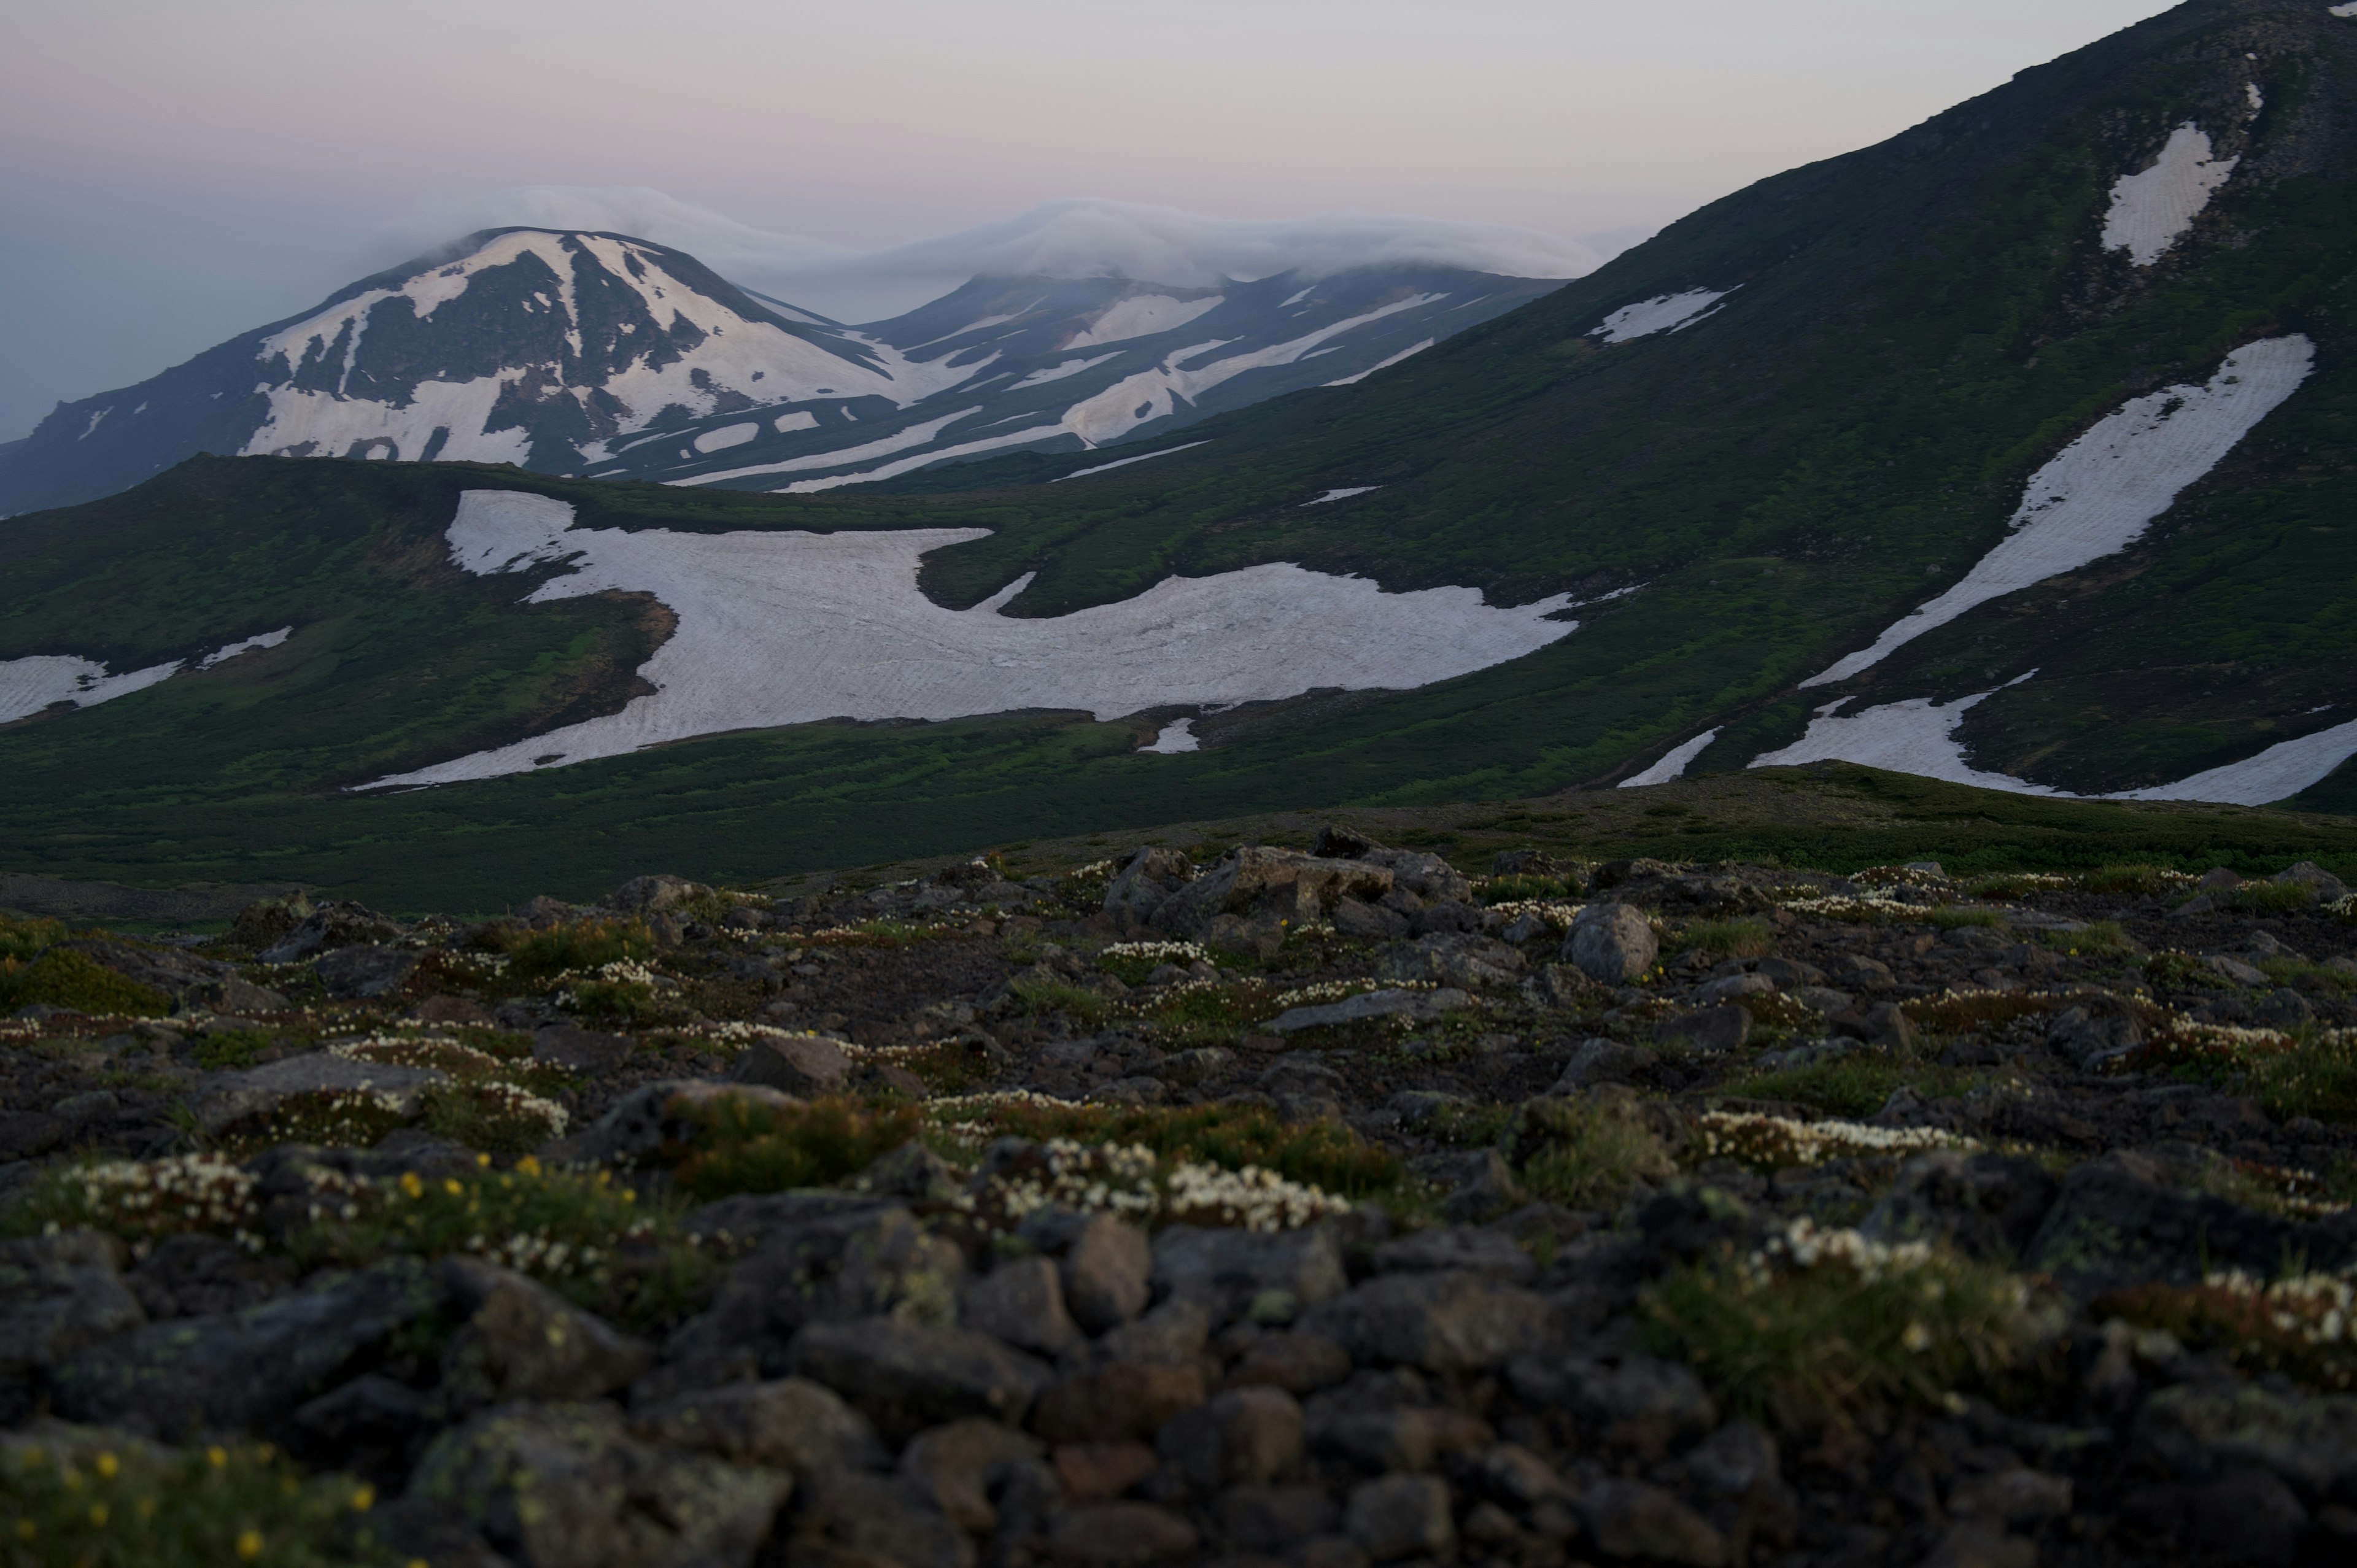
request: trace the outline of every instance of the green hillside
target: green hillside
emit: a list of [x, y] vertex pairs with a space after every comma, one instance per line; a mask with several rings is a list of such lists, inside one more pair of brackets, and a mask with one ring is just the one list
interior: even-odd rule
[[[1284, 809], [1520, 800], [1623, 777], [1686, 735], [1724, 726], [1694, 770], [1722, 773], [1794, 738], [1820, 703], [1963, 695], [2039, 671], [1975, 709], [1963, 732], [1977, 764], [2073, 790], [2120, 789], [2179, 778], [2337, 721], [2357, 662], [2352, 414], [2357, 412], [2357, 26], [2312, 4], [2196, 0], [1866, 150], [1781, 175], [1705, 209], [1593, 275], [1350, 388], [1305, 392], [1189, 426], [1195, 450], [1061, 485], [1041, 483], [1105, 456], [1011, 457], [807, 499], [565, 481], [500, 467], [203, 458], [110, 500], [0, 522], [0, 659], [71, 651], [127, 670], [292, 623], [287, 645], [103, 704], [0, 728], [0, 861], [9, 869], [142, 880], [300, 878], [426, 903], [541, 875], [576, 886], [652, 865], [741, 878], [1055, 833]], [[1157, 580], [1278, 561], [1370, 575], [1390, 590], [1471, 584], [1498, 604], [1636, 590], [1579, 611], [1580, 630], [1536, 655], [1416, 692], [1307, 697], [1205, 720], [1200, 754], [1134, 756], [1154, 723], [1032, 714], [940, 724], [825, 725], [706, 739], [535, 775], [385, 798], [340, 788], [620, 707], [669, 619], [643, 595], [520, 605], [517, 579], [466, 577], [446, 564], [441, 538], [460, 489], [490, 486], [559, 495], [590, 525], [707, 530], [985, 526], [990, 537], [931, 555], [921, 583], [939, 603], [963, 607], [1036, 572], [1009, 614], [1050, 616], [1132, 596]], [[2028, 476], [2126, 398], [2211, 376], [2230, 349], [2295, 331], [2319, 345], [2313, 377], [2129, 551], [1970, 613], [1838, 688], [1794, 688], [1957, 577], [2003, 536]], [[2098, 240], [2109, 188], [2194, 119], [2240, 164], [2190, 233], [2157, 265], [2138, 269]], [[1623, 305], [1699, 287], [1729, 292], [1719, 312], [1684, 330], [1602, 348], [1591, 330]], [[2348, 768], [2304, 803], [2357, 809]], [[1381, 486], [1342, 506], [1304, 507], [1329, 488]]]

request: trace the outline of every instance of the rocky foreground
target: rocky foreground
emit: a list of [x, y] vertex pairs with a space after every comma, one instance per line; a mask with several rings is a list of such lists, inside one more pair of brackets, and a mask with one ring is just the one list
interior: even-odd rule
[[134, 937], [0, 919], [0, 1552], [9, 1562], [690, 1564], [1599, 1563], [1999, 1565], [2357, 1561], [2357, 1356], [2349, 1319], [2357, 1251], [2357, 899], [2311, 865], [2261, 882], [2138, 867], [1958, 881], [1925, 865], [1840, 877], [1744, 865], [1559, 865], [1525, 852], [1476, 869], [1329, 831], [1309, 853], [1249, 845], [1199, 861], [1165, 848], [1020, 883], [982, 860], [912, 883], [780, 900], [645, 876], [592, 909], [540, 899], [494, 922], [398, 921], [348, 904], [254, 906], [226, 936]]

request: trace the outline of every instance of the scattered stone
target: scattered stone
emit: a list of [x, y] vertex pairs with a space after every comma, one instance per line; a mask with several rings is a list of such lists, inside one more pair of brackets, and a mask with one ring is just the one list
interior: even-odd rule
[[802, 1475], [828, 1466], [882, 1468], [888, 1455], [871, 1423], [828, 1388], [802, 1379], [728, 1383], [715, 1389], [679, 1395], [639, 1408], [631, 1423], [638, 1436], [655, 1446], [705, 1453], [737, 1464]]
[[1380, 990], [1363, 993], [1337, 1003], [1306, 1005], [1286, 1010], [1264, 1026], [1278, 1035], [1290, 1035], [1308, 1028], [1338, 1026], [1382, 1017], [1434, 1018], [1466, 1007], [1472, 1000], [1461, 990], [1444, 988], [1429, 991]]
[[1554, 1325], [1546, 1301], [1529, 1291], [1473, 1272], [1383, 1274], [1310, 1311], [1302, 1326], [1335, 1339], [1359, 1359], [1412, 1365], [1431, 1372], [1468, 1372], [1490, 1369], [1546, 1339]]
[[1078, 1568], [1129, 1568], [1133, 1565], [1181, 1562], [1194, 1556], [1200, 1541], [1195, 1530], [1182, 1516], [1166, 1509], [1137, 1502], [1109, 1502], [1075, 1509], [1055, 1525], [1048, 1545], [1052, 1561]]
[[1577, 1504], [1598, 1549], [1609, 1558], [1643, 1560], [1698, 1568], [1719, 1568], [1726, 1560], [1727, 1543], [1713, 1524], [1664, 1488], [1645, 1482], [1615, 1477], [1599, 1481], [1582, 1491]]
[[1551, 1092], [1556, 1094], [1575, 1093], [1599, 1083], [1624, 1082], [1658, 1065], [1658, 1054], [1648, 1048], [1601, 1037], [1581, 1041]]
[[1391, 1562], [1414, 1556], [1442, 1557], [1452, 1553], [1457, 1543], [1448, 1486], [1436, 1477], [1402, 1475], [1364, 1482], [1351, 1492], [1346, 1509], [1346, 1529], [1376, 1563]]
[[1600, 903], [1587, 906], [1576, 919], [1563, 949], [1563, 960], [1598, 981], [1615, 985], [1631, 983], [1650, 971], [1658, 958], [1659, 941], [1642, 910], [1622, 903]]
[[444, 1386], [466, 1409], [520, 1400], [580, 1400], [599, 1398], [626, 1387], [648, 1369], [655, 1358], [652, 1348], [575, 1307], [535, 1281], [476, 1258], [457, 1254], [443, 1260], [436, 1273], [453, 1307], [464, 1322], [445, 1358]]
[[961, 1298], [960, 1321], [963, 1326], [988, 1335], [1019, 1349], [1051, 1358], [1079, 1344], [1083, 1333], [1066, 1308], [1060, 1273], [1049, 1259], [1036, 1257], [1003, 1262], [990, 1273], [968, 1283]]
[[414, 1113], [425, 1092], [450, 1079], [439, 1069], [354, 1060], [324, 1052], [312, 1052], [216, 1077], [206, 1082], [194, 1105], [198, 1120], [208, 1133], [218, 1133], [236, 1123], [265, 1116], [292, 1097], [325, 1092], [369, 1093], [387, 1098], [403, 1115]]
[[985, 1336], [952, 1327], [871, 1317], [850, 1321], [812, 1323], [796, 1337], [789, 1353], [797, 1372], [836, 1391], [888, 1435], [906, 1435], [943, 1422], [971, 1415], [1019, 1423], [1050, 1378], [1047, 1368]]
[[1707, 1055], [1721, 1055], [1740, 1048], [1749, 1036], [1751, 1026], [1750, 1015], [1740, 1005], [1721, 1005], [1681, 1014], [1657, 1023], [1652, 1033], [1656, 1042]]
[[822, 1097], [840, 1092], [853, 1067], [837, 1041], [822, 1036], [788, 1036], [764, 1035], [757, 1037], [741, 1054], [731, 1075], [733, 1081], [763, 1086], [801, 1097]]
[[416, 952], [376, 945], [361, 945], [339, 949], [319, 958], [312, 966], [332, 997], [350, 1000], [371, 1000], [398, 994], [404, 989], [420, 959]]
[[533, 1052], [535, 1060], [546, 1061], [582, 1077], [597, 1077], [615, 1071], [628, 1060], [631, 1047], [629, 1036], [585, 1030], [572, 1024], [545, 1025], [534, 1032]]

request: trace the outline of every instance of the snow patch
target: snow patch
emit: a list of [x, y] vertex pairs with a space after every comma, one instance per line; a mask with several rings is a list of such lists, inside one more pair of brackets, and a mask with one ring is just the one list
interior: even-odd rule
[[2357, 720], [2267, 747], [2255, 756], [2170, 783], [2087, 797], [1971, 767], [1954, 733], [1969, 711], [1996, 693], [1990, 690], [1941, 706], [1921, 698], [1866, 709], [1854, 715], [1838, 715], [1839, 702], [1820, 710], [1800, 742], [1753, 759], [1751, 768], [1839, 760], [2008, 792], [2068, 799], [2177, 800], [2255, 806], [2287, 799], [2319, 783], [2357, 751]]
[[1224, 303], [1223, 295], [1185, 301], [1167, 295], [1142, 295], [1121, 299], [1093, 317], [1088, 330], [1071, 339], [1064, 347], [1073, 349], [1094, 347], [1177, 329]]
[[1181, 718], [1164, 727], [1152, 742], [1137, 748], [1140, 752], [1167, 755], [1195, 752], [1200, 749], [1200, 741], [1192, 732], [1194, 718]]
[[2357, 0], [2352, 0], [2352, 3], [2335, 5], [2328, 7], [2328, 14], [2341, 18], [2357, 18]]
[[1340, 387], [1357, 384], [1378, 371], [1396, 364], [1433, 346], [1437, 339], [1428, 338], [1400, 351], [1357, 373], [1323, 384], [1328, 387]]
[[1056, 438], [1065, 434], [1059, 425], [1039, 425], [1021, 431], [929, 450], [872, 468], [795, 482], [783, 487], [784, 493], [808, 493], [852, 484], [877, 481], [951, 459]]
[[1649, 768], [1621, 782], [1620, 788], [1635, 788], [1666, 783], [1682, 778], [1687, 766], [1716, 739], [1720, 732], [1718, 727], [1714, 727], [1672, 749]]
[[1209, 441], [1196, 441], [1131, 457], [1127, 457], [1068, 473], [1050, 482], [1059, 482], [1104, 472], [1190, 449], [1207, 444]]
[[1519, 607], [1491, 607], [1468, 586], [1389, 594], [1372, 582], [1274, 563], [1204, 578], [1168, 577], [1133, 599], [1049, 618], [1005, 617], [1002, 596], [961, 613], [933, 604], [916, 586], [926, 553], [987, 536], [977, 528], [813, 533], [782, 531], [694, 533], [572, 528], [565, 504], [520, 491], [465, 491], [449, 532], [452, 560], [469, 571], [504, 571], [574, 554], [576, 570], [539, 585], [528, 602], [546, 602], [613, 589], [651, 593], [677, 614], [677, 631], [638, 672], [655, 689], [618, 714], [378, 782], [379, 786], [427, 785], [524, 771], [553, 752], [566, 765], [694, 736], [834, 718], [937, 720], [1022, 709], [1085, 710], [1103, 720], [1170, 704], [1205, 706], [1286, 697], [1322, 686], [1361, 690], [1414, 688], [1522, 657], [1573, 633], [1577, 623], [1546, 618], [1566, 606], [1562, 595]]
[[2153, 165], [2141, 173], [2122, 176], [2114, 185], [2101, 240], [2105, 250], [2126, 250], [2137, 266], [2152, 265], [2182, 236], [2238, 166], [2239, 158], [2213, 160], [2212, 138], [2193, 122], [2176, 127]]
[[1621, 307], [1609, 315], [1588, 336], [1601, 338], [1604, 345], [1610, 346], [1692, 324], [1733, 291], [1697, 289], [1674, 295], [1658, 296]]
[[697, 452], [705, 454], [746, 444], [757, 438], [759, 433], [759, 423], [744, 422], [704, 432], [694, 438], [691, 444]]
[[1310, 500], [1299, 504], [1305, 508], [1331, 502], [1357, 495], [1372, 492], [1383, 487], [1377, 486], [1330, 489]]
[[906, 450], [932, 441], [948, 425], [981, 411], [978, 405], [916, 424], [893, 434], [859, 446], [668, 481], [673, 487], [694, 487], [738, 478], [834, 467]]
[[2032, 477], [2008, 526], [2013, 532], [1951, 588], [1891, 626], [1871, 645], [1801, 683], [1804, 688], [1843, 680], [1866, 670], [1905, 643], [1986, 602], [2128, 548], [2184, 489], [2209, 472], [2252, 428], [2296, 391], [2312, 370], [2316, 345], [2303, 334], [2255, 341], [2230, 354], [2206, 386], [2177, 385], [2132, 401], [2086, 431]]
[[[103, 663], [73, 655], [37, 655], [0, 661], [0, 725], [27, 717], [62, 702], [79, 708], [90, 707], [154, 686], [184, 671], [185, 661], [173, 660], [112, 676]], [[225, 646], [197, 661], [197, 670], [208, 669], [249, 650], [279, 646], [291, 635], [292, 626]]]
[[2245, 91], [2251, 117], [2255, 118], [2265, 109], [2265, 99], [2261, 90], [2255, 82], [2245, 82]]
[[1035, 371], [1014, 383], [1006, 390], [1014, 391], [1066, 378], [1117, 357], [1114, 353], [1066, 360], [1052, 367]]
[[292, 624], [275, 630], [226, 645], [204, 658], [198, 665], [199, 670], [209, 669], [248, 651], [274, 648], [284, 644], [292, 634]]
[[780, 414], [772, 422], [773, 429], [781, 434], [817, 428], [819, 422], [814, 413], [803, 410]]

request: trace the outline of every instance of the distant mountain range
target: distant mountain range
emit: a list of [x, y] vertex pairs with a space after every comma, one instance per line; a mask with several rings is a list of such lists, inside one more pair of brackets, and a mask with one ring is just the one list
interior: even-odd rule
[[735, 286], [684, 252], [622, 234], [515, 228], [478, 232], [447, 250], [357, 282], [306, 315], [250, 332], [138, 385], [60, 405], [26, 439], [0, 446], [0, 515], [97, 498], [134, 484], [198, 453], [514, 463], [537, 471], [802, 491], [874, 479], [983, 452], [1089, 450], [1304, 387], [1347, 382], [1559, 286], [1560, 280], [1508, 278], [1438, 264], [1390, 264], [1186, 288], [1122, 278], [979, 277], [905, 316], [857, 329]]
[[[797, 318], [619, 239], [541, 234], [496, 243], [615, 248], [606, 284], [575, 264], [573, 302], [517, 263], [502, 320], [528, 340], [447, 365], [452, 385], [513, 365], [555, 366], [476, 423], [537, 467], [250, 458], [190, 462], [110, 499], [0, 524], [0, 845], [25, 871], [428, 887], [558, 865], [587, 888], [651, 863], [726, 876], [1267, 809], [1509, 799], [1769, 767], [1845, 761], [2020, 792], [2357, 810], [2357, 18], [2314, 0], [2191, 0], [1871, 147], [1760, 181], [1577, 278], [1405, 357], [1474, 285], [1409, 275], [1228, 286], [980, 283], [882, 331]], [[305, 441], [297, 411], [355, 407], [440, 362], [402, 359], [404, 324], [464, 307], [483, 271], [373, 281], [386, 334], [323, 318], [274, 330], [282, 368], [256, 378], [262, 336], [233, 344], [251, 420]], [[102, 398], [46, 440], [97, 441], [146, 415]], [[1214, 413], [1275, 370], [1313, 384]], [[759, 341], [792, 368], [754, 384], [737, 349]], [[823, 483], [856, 471], [867, 481], [812, 494], [742, 494], [731, 487]], [[231, 403], [214, 378], [169, 406]], [[430, 440], [435, 424], [333, 439]], [[619, 354], [657, 324], [663, 354]]]

